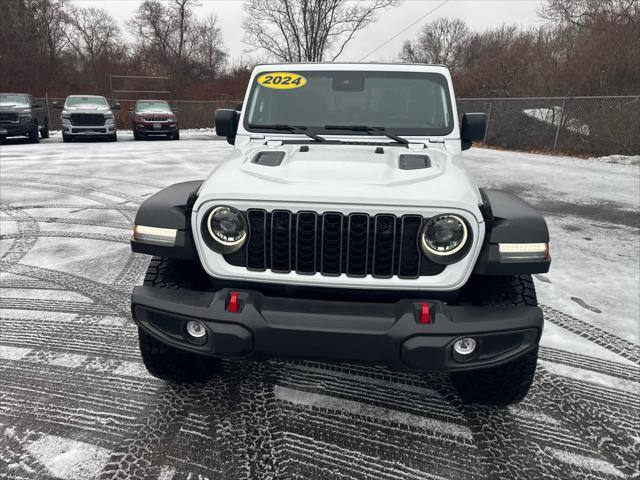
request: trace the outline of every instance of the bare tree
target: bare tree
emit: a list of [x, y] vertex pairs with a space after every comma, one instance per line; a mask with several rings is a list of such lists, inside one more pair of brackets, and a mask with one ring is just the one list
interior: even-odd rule
[[191, 23], [193, 14], [192, 7], [197, 5], [197, 0], [170, 0], [170, 6], [169, 8], [171, 16], [174, 20], [175, 24], [174, 29], [176, 32], [178, 37], [176, 55], [179, 60], [184, 58], [185, 47], [192, 25]]
[[128, 22], [128, 26], [136, 36], [138, 40], [138, 49], [142, 51], [143, 55], [154, 57], [155, 60], [161, 63], [167, 63], [171, 56], [172, 44], [174, 40], [174, 24], [171, 18], [170, 11], [166, 8], [164, 4], [157, 0], [145, 0], [138, 8], [134, 17]]
[[469, 29], [464, 21], [458, 19], [440, 18], [424, 25], [413, 42], [405, 42], [400, 55], [403, 61], [414, 63], [428, 63], [443, 64], [454, 70], [459, 66], [465, 50], [467, 40], [469, 36]]
[[29, 11], [33, 19], [33, 25], [38, 38], [41, 50], [48, 56], [49, 64], [49, 68], [53, 71], [57, 71], [57, 62], [60, 58], [63, 52], [68, 46], [68, 41], [67, 32], [69, 28], [69, 21], [66, 10], [69, 5], [69, 0], [26, 0], [26, 7]]
[[587, 27], [602, 19], [624, 24], [631, 22], [638, 24], [640, 19], [640, 4], [639, 0], [548, 0], [539, 10], [539, 15], [543, 18], [556, 23], [561, 23], [568, 24], [579, 27]]
[[129, 27], [139, 40], [138, 48], [148, 56], [153, 58], [160, 63], [182, 67], [190, 62], [198, 32], [198, 22], [194, 17], [193, 8], [199, 5], [197, 0], [168, 0], [164, 2], [157, 0], [145, 0], [138, 8], [134, 17], [128, 23]]
[[120, 29], [113, 18], [105, 10], [92, 8], [74, 8], [70, 13], [71, 29], [67, 34], [71, 48], [80, 58], [85, 68], [93, 70], [108, 57], [121, 49], [122, 41]]
[[283, 61], [310, 61], [335, 60], [357, 33], [373, 22], [378, 11], [398, 4], [398, 0], [376, 0], [351, 2], [347, 0], [247, 0], [244, 7], [246, 15], [243, 24], [249, 44], [263, 49], [271, 55]]
[[199, 68], [201, 76], [212, 78], [216, 77], [225, 65], [227, 57], [220, 28], [218, 26], [216, 15], [211, 15], [196, 24], [196, 36], [194, 50], [194, 62]]

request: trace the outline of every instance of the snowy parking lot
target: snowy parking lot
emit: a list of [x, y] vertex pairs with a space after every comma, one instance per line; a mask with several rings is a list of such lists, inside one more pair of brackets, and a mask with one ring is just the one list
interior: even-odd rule
[[149, 376], [139, 358], [136, 330], [129, 315], [129, 296], [133, 286], [141, 282], [149, 257], [131, 253], [128, 243], [137, 206], [162, 187], [179, 181], [202, 179], [231, 147], [207, 132], [185, 132], [181, 141], [136, 142], [124, 132], [117, 143], [62, 143], [59, 134], [35, 146], [15, 139], [0, 146], [0, 478], [147, 479], [485, 479], [615, 479], [640, 477], [640, 178], [638, 165], [472, 148], [463, 155], [481, 186], [504, 188], [522, 196], [545, 214], [551, 230], [552, 271], [534, 277], [546, 321], [535, 385], [524, 402], [505, 410], [461, 405], [445, 376], [397, 373], [381, 368], [305, 361], [225, 362], [225, 373], [204, 385], [170, 386]]

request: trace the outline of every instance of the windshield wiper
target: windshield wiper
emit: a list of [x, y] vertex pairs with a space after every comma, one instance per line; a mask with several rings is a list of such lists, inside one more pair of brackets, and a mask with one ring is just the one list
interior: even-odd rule
[[322, 137], [307, 131], [307, 127], [299, 126], [294, 126], [283, 124], [264, 125], [254, 124], [249, 124], [249, 128], [269, 129], [276, 130], [288, 131], [292, 133], [298, 133], [303, 134], [309, 137], [318, 142], [323, 142], [327, 140]]
[[383, 135], [397, 142], [408, 146], [410, 142], [404, 138], [388, 132], [386, 130], [384, 127], [373, 127], [361, 125], [326, 125], [324, 128], [327, 130], [342, 130], [359, 131], [366, 132], [369, 134], [375, 133]]

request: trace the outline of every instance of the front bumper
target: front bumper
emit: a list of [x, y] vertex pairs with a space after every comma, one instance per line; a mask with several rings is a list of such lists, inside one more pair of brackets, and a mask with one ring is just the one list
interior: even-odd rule
[[[143, 135], [165, 135], [174, 134], [178, 132], [178, 128], [177, 124], [163, 123], [136, 123], [133, 128], [136, 133]], [[158, 127], [154, 126], [158, 124]]]
[[102, 136], [113, 135], [116, 131], [116, 127], [114, 124], [110, 124], [93, 126], [76, 126], [68, 124], [63, 124], [62, 127], [63, 133], [68, 136], [98, 137]]
[[[259, 357], [263, 358], [280, 357], [341, 361], [384, 365], [397, 370], [452, 371], [489, 367], [505, 363], [528, 352], [538, 344], [543, 326], [542, 310], [536, 307], [459, 307], [428, 299], [404, 300], [393, 303], [370, 303], [269, 297], [255, 290], [237, 290], [240, 308], [237, 314], [227, 311], [232, 289], [223, 289], [216, 292], [177, 291], [138, 285], [132, 293], [132, 311], [134, 322], [161, 342], [190, 352], [229, 358]], [[185, 330], [188, 320], [199, 320], [205, 325], [208, 335], [202, 345], [190, 340]], [[453, 343], [463, 337], [473, 337], [478, 345], [475, 353], [464, 359], [453, 351]], [[431, 323], [425, 324], [418, 322], [423, 303], [429, 303]]]
[[3, 133], [2, 134], [3, 137], [26, 136], [33, 131], [35, 127], [35, 123], [0, 123], [0, 131], [5, 130], [7, 134]]

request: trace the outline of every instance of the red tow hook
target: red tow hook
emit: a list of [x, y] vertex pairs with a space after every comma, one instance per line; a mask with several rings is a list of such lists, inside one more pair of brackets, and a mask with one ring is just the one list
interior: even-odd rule
[[231, 313], [238, 313], [240, 308], [239, 297], [238, 299], [239, 295], [238, 292], [232, 292], [229, 298], [228, 306], [227, 307], [227, 311]]
[[419, 321], [419, 323], [424, 324], [430, 324], [431, 322], [429, 307], [429, 303], [423, 303], [421, 307]]

